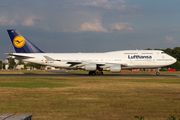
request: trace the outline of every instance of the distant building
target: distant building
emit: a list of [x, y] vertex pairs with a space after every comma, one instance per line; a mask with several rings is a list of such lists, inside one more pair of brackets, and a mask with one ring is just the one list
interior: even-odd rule
[[24, 69], [24, 65], [17, 65], [16, 68], [18, 70]]

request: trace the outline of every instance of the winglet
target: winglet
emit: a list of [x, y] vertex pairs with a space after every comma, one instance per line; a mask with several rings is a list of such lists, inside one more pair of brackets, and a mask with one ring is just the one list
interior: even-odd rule
[[13, 45], [15, 49], [16, 53], [43, 53], [43, 51], [42, 51], [38, 48], [32, 43], [18, 32], [19, 31], [15, 30], [10, 29], [12, 30], [7, 30], [7, 31], [9, 35]]

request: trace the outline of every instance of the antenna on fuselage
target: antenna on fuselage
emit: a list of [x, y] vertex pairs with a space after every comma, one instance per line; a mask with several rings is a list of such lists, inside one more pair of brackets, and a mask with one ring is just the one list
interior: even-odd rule
[[132, 51], [132, 45], [130, 43], [129, 45]]

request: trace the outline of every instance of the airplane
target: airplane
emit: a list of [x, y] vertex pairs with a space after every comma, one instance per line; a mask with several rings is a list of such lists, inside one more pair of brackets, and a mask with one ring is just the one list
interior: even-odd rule
[[[46, 66], [50, 66], [58, 68], [73, 69], [81, 69], [89, 72], [89, 75], [103, 75], [103, 71], [117, 72], [121, 72], [122, 69], [153, 69], [171, 65], [177, 61], [176, 59], [160, 50], [127, 50], [115, 51], [100, 53], [46, 53], [41, 50], [32, 43], [15, 29], [11, 29], [6, 31], [8, 32], [8, 33], [13, 45], [16, 52], [17, 53], [6, 53], [6, 55], [13, 56], [17, 59], [24, 61], [29, 62], [40, 64]], [[159, 70], [156, 73], [156, 75], [160, 75]]]

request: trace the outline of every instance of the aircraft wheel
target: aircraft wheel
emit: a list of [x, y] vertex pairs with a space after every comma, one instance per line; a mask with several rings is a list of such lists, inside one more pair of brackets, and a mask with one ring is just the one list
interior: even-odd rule
[[95, 71], [95, 75], [99, 75], [99, 71]]
[[99, 75], [103, 75], [103, 72], [101, 71], [100, 70]]
[[158, 72], [156, 72], [157, 77], [159, 75], [161, 74]]
[[101, 71], [89, 71], [89, 75], [103, 75], [103, 72]]
[[95, 71], [92, 71], [92, 74], [93, 76], [97, 74], [96, 73]]
[[89, 75], [92, 75], [93, 72], [91, 71], [89, 71]]

